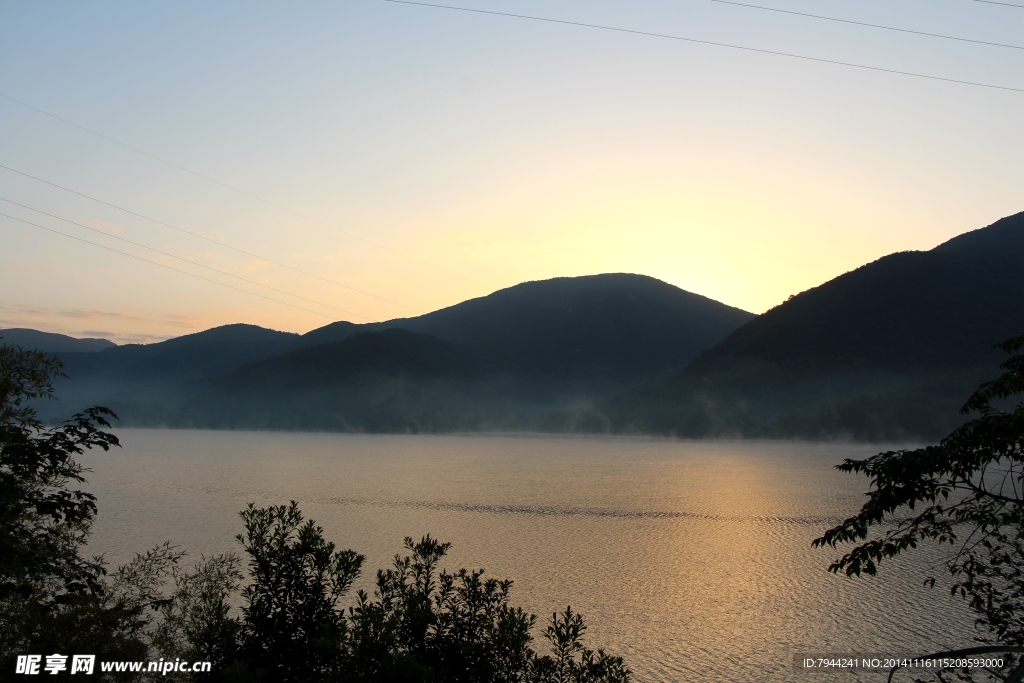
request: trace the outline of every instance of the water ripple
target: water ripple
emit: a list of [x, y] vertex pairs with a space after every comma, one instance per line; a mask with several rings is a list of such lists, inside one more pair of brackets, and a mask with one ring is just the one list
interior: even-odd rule
[[690, 519], [719, 521], [819, 525], [842, 521], [836, 517], [808, 516], [735, 516], [683, 511], [659, 510], [630, 510], [605, 508], [502, 504], [489, 504], [448, 502], [331, 497], [313, 499], [317, 504], [352, 505], [391, 508], [420, 509], [441, 511], [538, 516], [640, 519]]
[[[349, 505], [395, 509], [431, 510], [435, 511], [549, 517], [581, 517], [615, 519], [684, 519], [725, 522], [748, 522], [766, 524], [820, 525], [837, 523], [843, 520], [838, 517], [828, 516], [744, 515], [726, 515], [689, 511], [659, 510], [638, 510], [592, 507], [579, 507], [509, 504], [490, 504], [447, 501], [404, 500], [340, 497], [308, 498], [313, 503], [327, 505]], [[107, 485], [185, 491], [210, 495], [252, 498], [273, 498], [278, 496], [277, 492], [262, 490], [212, 486], [188, 486], [164, 482], [142, 482], [123, 480], [107, 480]]]

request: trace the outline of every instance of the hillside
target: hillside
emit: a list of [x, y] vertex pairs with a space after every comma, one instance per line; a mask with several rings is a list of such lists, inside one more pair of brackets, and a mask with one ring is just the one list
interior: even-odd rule
[[172, 423], [210, 428], [241, 427], [386, 432], [428, 432], [479, 428], [482, 402], [493, 397], [484, 387], [501, 373], [500, 369], [467, 348], [398, 328], [375, 332], [361, 332], [340, 341], [303, 348], [270, 359], [251, 363], [209, 383], [208, 389], [194, 396]]
[[927, 252], [897, 252], [798, 295], [744, 325], [681, 370], [614, 399], [607, 409], [617, 430], [693, 435], [798, 436], [851, 436], [861, 438], [935, 438], [961, 419], [956, 410], [977, 383], [995, 372], [1000, 357], [991, 346], [1024, 330], [1024, 216], [1023, 212], [955, 238]]
[[337, 341], [359, 331], [401, 328], [479, 350], [489, 356], [519, 365], [528, 372], [578, 377], [587, 375], [615, 378], [629, 384], [679, 368], [755, 316], [647, 276], [621, 273], [527, 282], [418, 317], [360, 326], [340, 322], [305, 334], [304, 343]]
[[62, 334], [43, 332], [37, 330], [25, 328], [6, 328], [0, 330], [0, 343], [6, 343], [40, 350], [47, 353], [92, 352], [100, 351], [116, 347], [115, 343], [106, 339], [92, 338], [77, 338]]
[[162, 424], [171, 410], [179, 407], [195, 389], [195, 383], [229, 372], [248, 362], [266, 358], [291, 350], [298, 343], [299, 335], [271, 330], [252, 325], [232, 324], [152, 344], [128, 344], [92, 353], [58, 352], [69, 378], [57, 382], [56, 387], [60, 403], [46, 402], [39, 405], [41, 416], [51, 421], [63, 419], [72, 412], [94, 404], [106, 405], [123, 414], [129, 424]]
[[[524, 283], [423, 316], [365, 325], [340, 322], [298, 336], [248, 325], [229, 325], [151, 345], [127, 345], [95, 354], [61, 353], [71, 379], [57, 387], [63, 403], [41, 407], [51, 421], [91, 403], [110, 405], [128, 424], [158, 424], [256, 426], [295, 424], [295, 420], [278, 420], [281, 391], [291, 395], [291, 406], [305, 406], [304, 428], [371, 429], [370, 413], [363, 411], [358, 426], [317, 408], [375, 391], [386, 396], [394, 380], [407, 391], [425, 391], [448, 417], [429, 423], [474, 428], [485, 423], [495, 428], [537, 427], [537, 416], [549, 411], [604, 400], [618, 392], [684, 365], [701, 351], [712, 346], [753, 315], [644, 276], [613, 274]], [[444, 382], [459, 398], [448, 400], [436, 390]], [[476, 374], [469, 378], [460, 363], [471, 357]], [[433, 354], [443, 347], [448, 350], [443, 364]], [[396, 417], [390, 421], [402, 432], [409, 427]], [[304, 400], [328, 392], [332, 400]], [[384, 335], [402, 329], [413, 336]]]

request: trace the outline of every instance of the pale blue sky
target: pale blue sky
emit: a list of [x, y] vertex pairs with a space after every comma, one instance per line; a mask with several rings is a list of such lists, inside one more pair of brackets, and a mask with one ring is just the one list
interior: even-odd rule
[[[0, 196], [235, 275], [233, 279], [0, 201], [1, 212], [299, 306], [301, 310], [143, 263], [0, 217], [0, 327], [22, 326], [127, 341], [161, 339], [232, 321], [302, 332], [336, 319], [377, 320], [428, 311], [526, 280], [614, 271], [641, 272], [757, 313], [796, 293], [892, 251], [930, 248], [950, 237], [1024, 209], [1024, 93], [973, 87], [621, 33], [381, 2], [360, 0], [337, 3], [0, 3], [0, 92], [336, 227], [347, 235], [277, 210], [0, 98], [0, 163], [332, 281], [310, 277], [183, 234], [0, 169]], [[460, 5], [684, 36], [1024, 89], [1024, 51], [872, 29], [697, 0], [515, 2], [467, 0]], [[763, 0], [754, 4], [995, 42], [1024, 45], [1024, 10], [967, 0]], [[404, 304], [405, 308], [334, 284], [338, 283]]]

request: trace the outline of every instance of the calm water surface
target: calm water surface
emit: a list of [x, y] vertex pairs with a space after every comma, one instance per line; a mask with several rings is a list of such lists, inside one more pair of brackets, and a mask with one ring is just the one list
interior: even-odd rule
[[832, 469], [842, 458], [871, 456], [879, 447], [835, 444], [694, 442], [502, 436], [395, 436], [154, 430], [117, 430], [125, 448], [113, 453], [86, 453], [91, 489], [99, 496], [100, 514], [91, 546], [115, 564], [167, 539], [198, 555], [238, 549], [233, 536], [241, 530], [237, 512], [251, 501], [261, 505], [297, 500], [337, 544], [366, 554], [368, 570], [360, 586], [370, 590], [374, 569], [388, 564], [406, 536], [431, 535], [454, 543], [448, 567], [485, 568], [490, 576], [514, 579], [513, 602], [545, 618], [568, 603], [587, 617], [590, 643], [623, 655], [641, 681], [875, 681], [886, 676], [795, 671], [793, 654], [832, 652], [916, 654], [971, 644], [970, 614], [941, 587], [923, 588], [924, 573], [899, 562], [886, 567], [878, 578], [850, 580], [825, 571], [835, 552], [811, 548], [810, 540], [861, 504], [867, 481]]

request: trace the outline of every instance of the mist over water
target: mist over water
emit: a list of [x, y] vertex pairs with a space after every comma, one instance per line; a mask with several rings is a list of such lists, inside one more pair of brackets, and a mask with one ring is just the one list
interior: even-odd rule
[[[356, 587], [372, 590], [374, 570], [389, 564], [405, 536], [429, 535], [454, 543], [446, 567], [485, 568], [489, 576], [514, 579], [512, 602], [538, 614], [540, 623], [567, 604], [584, 614], [589, 625], [588, 645], [623, 655], [640, 681], [885, 681], [884, 673], [801, 672], [793, 668], [793, 655], [824, 653], [913, 655], [973, 644], [970, 612], [949, 594], [939, 553], [928, 548], [908, 562], [887, 563], [878, 577], [851, 580], [825, 571], [838, 552], [811, 548], [811, 539], [861, 505], [868, 480], [834, 471], [833, 466], [846, 457], [865, 457], [879, 451], [879, 446], [780, 442], [709, 442], [513, 436], [409, 436], [153, 430], [117, 430], [125, 449], [111, 453], [87, 453], [81, 460], [91, 468], [89, 488], [98, 496], [100, 513], [90, 548], [114, 564], [167, 539], [198, 555], [239, 549], [233, 537], [242, 529], [237, 514], [248, 502], [278, 505], [294, 498], [340, 547], [350, 547], [367, 556], [366, 572]], [[939, 579], [934, 590], [921, 586], [930, 571]]]

